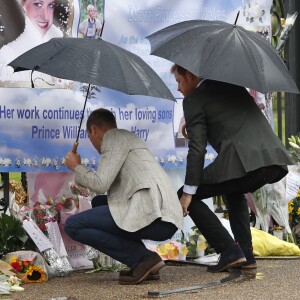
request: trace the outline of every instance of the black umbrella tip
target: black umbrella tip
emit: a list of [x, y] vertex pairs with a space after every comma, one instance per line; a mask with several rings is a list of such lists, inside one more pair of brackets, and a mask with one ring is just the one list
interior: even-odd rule
[[237, 15], [235, 20], [234, 27], [236, 27], [236, 24], [239, 17], [240, 11], [238, 11]]

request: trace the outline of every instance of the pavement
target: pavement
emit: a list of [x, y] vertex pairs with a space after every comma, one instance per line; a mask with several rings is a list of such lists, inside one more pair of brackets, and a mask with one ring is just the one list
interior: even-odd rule
[[[300, 257], [295, 258], [257, 259], [258, 269], [253, 271], [242, 272], [238, 270], [230, 272], [214, 273], [207, 272], [205, 266], [199, 265], [168, 265], [161, 270], [161, 280], [157, 281], [146, 281], [138, 285], [126, 286], [118, 284], [118, 273], [108, 272], [87, 273], [86, 270], [76, 271], [65, 277], [54, 277], [43, 283], [37, 283], [23, 284], [25, 291], [13, 294], [8, 297], [0, 297], [1, 300], [5, 299], [32, 300], [103, 300], [110, 299], [117, 300], [148, 299], [163, 298], [173, 300], [189, 299], [188, 300], [198, 299], [223, 300], [221, 299], [256, 300], [287, 300], [300, 299], [299, 278], [300, 280]], [[179, 288], [179, 292], [163, 296], [156, 296], [166, 291], [174, 290]], [[182, 292], [182, 288], [190, 288], [191, 292]], [[227, 282], [228, 277], [233, 280]], [[152, 297], [148, 296], [152, 293]]]

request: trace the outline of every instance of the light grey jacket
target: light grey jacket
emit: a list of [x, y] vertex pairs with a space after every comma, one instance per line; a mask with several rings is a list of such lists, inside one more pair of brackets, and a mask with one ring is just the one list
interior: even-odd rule
[[77, 166], [75, 170], [75, 178], [76, 182], [99, 194], [107, 192], [108, 198], [108, 205], [113, 218], [117, 225], [121, 228], [132, 233], [152, 223], [155, 219], [160, 218], [164, 221], [174, 223], [178, 228], [183, 229], [183, 216], [182, 211], [177, 194], [171, 182], [169, 177], [156, 160], [143, 141], [129, 131], [117, 128], [108, 130], [104, 136], [101, 147], [102, 153], [98, 167], [97, 172], [88, 169], [81, 165]]

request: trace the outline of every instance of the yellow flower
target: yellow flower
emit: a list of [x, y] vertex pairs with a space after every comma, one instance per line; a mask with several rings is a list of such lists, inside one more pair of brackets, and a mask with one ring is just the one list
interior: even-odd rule
[[47, 280], [46, 274], [44, 270], [41, 268], [37, 266], [30, 266], [28, 270], [26, 272], [26, 277], [25, 282], [29, 283], [32, 282], [43, 282]]
[[206, 240], [204, 236], [203, 235], [199, 235], [198, 240], [206, 242]]
[[297, 214], [300, 215], [300, 206], [297, 211]]
[[294, 207], [294, 203], [292, 199], [290, 202], [289, 200], [288, 207], [288, 212], [291, 213], [292, 212]]
[[166, 257], [164, 258], [170, 259], [175, 258], [179, 253], [178, 247], [177, 247], [172, 243], [169, 242], [158, 246], [157, 249], [157, 253], [161, 256]]
[[198, 249], [201, 250], [205, 250], [207, 247], [207, 245], [205, 241], [199, 241], [198, 245]]
[[183, 255], [187, 255], [189, 251], [187, 247], [186, 246], [182, 246], [180, 250], [180, 253]]
[[10, 261], [11, 264], [11, 262], [15, 262], [19, 259], [18, 258], [17, 256], [13, 256]]
[[167, 249], [165, 245], [166, 244], [161, 244], [163, 245], [158, 245], [157, 248], [157, 253], [161, 256], [165, 256], [167, 253]]

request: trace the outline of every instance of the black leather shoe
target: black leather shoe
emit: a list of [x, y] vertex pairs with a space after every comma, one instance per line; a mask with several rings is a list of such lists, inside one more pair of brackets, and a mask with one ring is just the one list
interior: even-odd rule
[[212, 272], [221, 272], [233, 267], [238, 267], [247, 262], [247, 261], [242, 250], [238, 244], [235, 244], [230, 247], [221, 253], [219, 261], [217, 265], [212, 266], [208, 266], [207, 271]]
[[153, 252], [149, 257], [139, 263], [133, 270], [131, 275], [129, 276], [120, 276], [119, 279], [119, 283], [122, 284], [130, 285], [137, 284], [145, 280], [146, 280], [150, 273], [155, 273], [165, 266], [165, 264], [161, 258], [157, 253]]
[[[160, 280], [161, 276], [160, 278], [159, 270], [155, 272], [149, 274], [145, 280]], [[132, 276], [133, 272], [133, 269], [128, 269], [130, 270], [121, 270], [119, 273], [119, 278], [125, 276]]]

